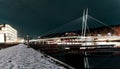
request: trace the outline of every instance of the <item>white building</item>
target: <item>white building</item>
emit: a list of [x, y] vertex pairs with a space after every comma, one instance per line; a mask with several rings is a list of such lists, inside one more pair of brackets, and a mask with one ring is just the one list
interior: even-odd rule
[[7, 43], [16, 42], [17, 40], [17, 30], [12, 27], [8, 24], [0, 24], [0, 43]]

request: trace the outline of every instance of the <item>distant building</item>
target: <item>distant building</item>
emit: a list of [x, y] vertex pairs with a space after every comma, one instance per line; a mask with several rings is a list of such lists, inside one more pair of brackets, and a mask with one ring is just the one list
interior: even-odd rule
[[116, 35], [120, 36], [120, 26], [119, 25], [115, 27], [113, 27], [114, 33]]
[[0, 24], [0, 43], [7, 43], [16, 42], [17, 40], [17, 30], [12, 27], [8, 24]]

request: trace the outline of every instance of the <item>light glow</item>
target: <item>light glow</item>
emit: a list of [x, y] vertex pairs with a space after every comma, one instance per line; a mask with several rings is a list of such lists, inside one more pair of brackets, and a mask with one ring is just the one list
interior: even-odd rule
[[5, 42], [4, 39], [4, 34], [0, 33], [0, 43], [4, 43]]

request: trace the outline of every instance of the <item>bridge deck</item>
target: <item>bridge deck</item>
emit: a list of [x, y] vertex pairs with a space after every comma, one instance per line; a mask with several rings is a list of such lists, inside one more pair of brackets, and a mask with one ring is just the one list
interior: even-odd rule
[[42, 44], [30, 44], [30, 48], [31, 47], [35, 49], [38, 49], [46, 53], [50, 53], [48, 54], [53, 53], [81, 53], [85, 52], [89, 53], [102, 52], [120, 52], [120, 48], [116, 48], [112, 47], [114, 45], [108, 46], [103, 46], [105, 45], [101, 46], [88, 46], [88, 47], [76, 45], [71, 45], [67, 46], [63, 45], [64, 46], [60, 45], [62, 46], [58, 45], [54, 45]]

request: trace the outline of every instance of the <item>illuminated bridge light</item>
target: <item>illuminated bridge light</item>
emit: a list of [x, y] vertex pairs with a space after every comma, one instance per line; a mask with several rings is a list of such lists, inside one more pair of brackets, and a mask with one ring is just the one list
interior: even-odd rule
[[86, 47], [80, 47], [80, 49], [86, 49]]
[[66, 51], [67, 50], [71, 49], [69, 47], [65, 47]]

